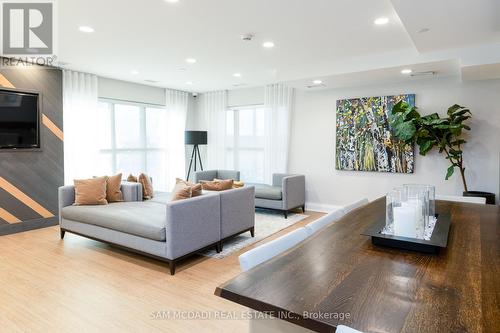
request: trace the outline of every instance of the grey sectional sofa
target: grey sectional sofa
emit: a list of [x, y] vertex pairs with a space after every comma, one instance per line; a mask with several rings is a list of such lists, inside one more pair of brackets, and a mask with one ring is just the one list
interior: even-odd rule
[[164, 261], [168, 262], [171, 275], [175, 274], [176, 263], [186, 257], [214, 246], [218, 252], [222, 251], [223, 240], [249, 230], [254, 237], [255, 218], [253, 201], [255, 188], [249, 187], [219, 192], [205, 193], [201, 196], [179, 201], [170, 202], [168, 193], [159, 194], [152, 200], [142, 201], [142, 189], [140, 184], [123, 182], [121, 187], [125, 201], [101, 206], [74, 206], [75, 195], [73, 186], [64, 186], [59, 188], [59, 219], [62, 239], [66, 231], [96, 240], [102, 241]]

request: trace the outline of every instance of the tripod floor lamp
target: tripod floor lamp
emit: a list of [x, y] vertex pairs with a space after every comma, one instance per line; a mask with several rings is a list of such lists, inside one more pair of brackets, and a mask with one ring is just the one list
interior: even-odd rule
[[194, 161], [194, 172], [198, 171], [197, 170], [197, 163], [199, 163], [201, 170], [203, 170], [203, 166], [199, 149], [199, 145], [207, 145], [207, 131], [185, 131], [185, 145], [193, 145], [193, 150], [191, 156], [186, 180], [188, 180], [193, 166], [193, 159]]

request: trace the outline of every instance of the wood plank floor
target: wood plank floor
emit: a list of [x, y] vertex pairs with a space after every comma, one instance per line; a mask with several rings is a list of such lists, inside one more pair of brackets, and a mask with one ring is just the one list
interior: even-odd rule
[[[244, 314], [248, 309], [213, 295], [216, 286], [239, 274], [238, 255], [250, 248], [222, 259], [215, 259], [198, 256], [180, 263], [175, 276], [169, 275], [167, 264], [114, 248], [108, 245], [67, 233], [64, 240], [60, 240], [58, 226], [0, 237], [0, 332], [157, 332], [234, 332], [243, 333], [248, 331], [248, 319], [216, 319], [216, 311], [224, 311], [225, 316], [238, 317]], [[259, 245], [319, 218], [323, 213], [307, 212], [308, 218], [253, 245]], [[169, 311], [190, 311], [184, 315], [213, 316], [209, 319], [165, 319]]]

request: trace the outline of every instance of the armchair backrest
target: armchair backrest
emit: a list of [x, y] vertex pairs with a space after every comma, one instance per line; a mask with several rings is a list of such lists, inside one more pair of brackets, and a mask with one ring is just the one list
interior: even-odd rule
[[217, 170], [207, 170], [203, 171], [196, 171], [194, 174], [194, 183], [198, 183], [201, 181], [211, 181], [215, 178], [217, 178]]
[[240, 179], [240, 171], [228, 170], [218, 170], [217, 173], [217, 178], [220, 179], [232, 179], [236, 181], [239, 181]]
[[211, 181], [216, 178], [221, 179], [232, 179], [236, 181], [240, 181], [240, 173], [239, 171], [229, 170], [206, 170], [204, 171], [196, 171], [194, 174], [194, 182], [197, 183], [201, 181]]

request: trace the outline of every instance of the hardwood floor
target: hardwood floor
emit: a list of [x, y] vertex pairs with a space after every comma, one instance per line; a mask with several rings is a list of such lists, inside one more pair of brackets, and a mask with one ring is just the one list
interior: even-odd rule
[[[180, 263], [175, 275], [171, 276], [165, 263], [117, 249], [105, 244], [67, 233], [64, 240], [60, 240], [58, 226], [0, 237], [0, 332], [67, 332], [71, 331], [142, 332], [168, 331], [173, 332], [234, 332], [243, 333], [248, 331], [248, 319], [217, 319], [218, 311], [225, 311], [224, 315], [234, 318], [245, 314], [248, 309], [213, 295], [215, 287], [240, 273], [238, 255], [257, 245], [261, 244], [317, 219], [324, 214], [306, 211], [308, 218], [233, 255], [220, 259], [197, 256]], [[197, 319], [167, 319], [169, 311], [184, 311], [183, 316], [197, 316]], [[211, 315], [209, 319], [198, 318]]]

